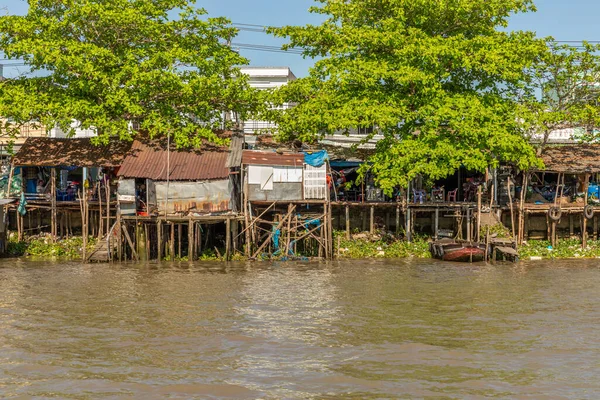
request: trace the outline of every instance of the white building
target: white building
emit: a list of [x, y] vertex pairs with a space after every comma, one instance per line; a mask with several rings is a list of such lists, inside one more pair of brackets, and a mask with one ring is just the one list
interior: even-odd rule
[[74, 130], [74, 134], [70, 137], [67, 132], [63, 131], [61, 128], [57, 127], [53, 128], [48, 131], [48, 136], [52, 138], [68, 138], [66, 137], [75, 138], [87, 138], [97, 136], [95, 129], [84, 129], [80, 128], [81, 123], [79, 121], [73, 120], [71, 126]]
[[[263, 90], [275, 89], [297, 79], [289, 67], [242, 67], [241, 72], [249, 76], [249, 82], [251, 87]], [[244, 122], [243, 126], [246, 142], [251, 149], [255, 145], [257, 136], [264, 130], [276, 127], [276, 125], [268, 121], [249, 120]], [[286, 109], [291, 106], [285, 103], [281, 108]]]

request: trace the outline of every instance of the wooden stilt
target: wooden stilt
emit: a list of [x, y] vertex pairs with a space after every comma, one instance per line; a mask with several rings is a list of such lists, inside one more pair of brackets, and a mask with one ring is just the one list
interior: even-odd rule
[[514, 211], [512, 197], [511, 193], [511, 189], [510, 176], [507, 180], [507, 190], [509, 199], [509, 203], [511, 216], [511, 222], [512, 236], [513, 240], [517, 241], [516, 233], [515, 230], [515, 226]]
[[117, 223], [116, 221], [117, 227], [117, 258], [119, 262], [123, 260], [123, 256], [122, 252], [123, 246], [123, 241], [121, 233], [122, 231], [122, 226], [120, 209], [118, 207], [116, 216], [117, 218]]
[[[150, 252], [149, 237], [149, 233], [148, 224], [146, 223], [144, 223], [144, 244], [146, 252], [146, 261], [150, 260]], [[103, 232], [102, 228], [98, 230], [101, 232]]]
[[477, 197], [477, 209], [476, 224], [476, 228], [475, 237], [477, 242], [481, 241], [480, 235], [481, 223], [481, 217], [482, 197], [482, 185], [478, 186]]
[[[56, 228], [57, 220], [57, 216], [56, 193], [56, 168], [52, 167], [51, 170], [51, 195], [50, 193], [51, 199], [51, 231], [52, 241], [55, 242], [57, 234], [57, 226]], [[85, 258], [85, 246], [87, 243], [87, 239], [84, 242], [84, 260]]]
[[[587, 219], [584, 214], [583, 212], [582, 215], [582, 247], [584, 250], [587, 246]], [[584, 206], [588, 206], [588, 194], [589, 184], [590, 174], [585, 174], [584, 195]]]
[[178, 257], [181, 258], [182, 256], [182, 224], [178, 224], [177, 227], [178, 248]]
[[597, 215], [594, 215], [593, 220], [593, 238], [594, 240], [598, 240], [598, 219]]
[[526, 242], [527, 241], [529, 240], [530, 224], [530, 218], [529, 213], [525, 212], [524, 217], [525, 218], [524, 225], [525, 228], [523, 234], [523, 238]]
[[188, 224], [188, 259], [189, 261], [193, 261], [195, 260], [194, 249], [194, 222], [192, 218], [190, 217]]
[[371, 206], [370, 209], [370, 233], [372, 236], [375, 232], [375, 220], [374, 222], [375, 214], [375, 210], [374, 206]]
[[401, 210], [400, 205], [397, 205], [396, 208], [396, 223], [395, 225], [396, 235], [399, 235], [400, 233], [400, 214]]
[[162, 225], [162, 221], [158, 218], [157, 225], [157, 257], [158, 261], [162, 261], [163, 257], [163, 244]]
[[202, 226], [199, 222], [197, 225], [197, 253], [199, 257], [202, 253]]
[[174, 261], [175, 255], [175, 225], [173, 222], [169, 222], [170, 226], [170, 239], [169, 252], [170, 252], [169, 256], [171, 261]]
[[574, 236], [574, 221], [573, 214], [569, 213], [569, 238], [571, 238], [571, 240]]
[[350, 240], [351, 236], [351, 227], [350, 212], [350, 208], [347, 204], [345, 207], [345, 215], [346, 235], [346, 239], [349, 240]]
[[412, 242], [412, 210], [409, 208], [407, 208], [406, 215], [406, 226], [405, 224], [406, 239], [408, 242]]
[[472, 226], [471, 209], [469, 208], [467, 208], [466, 213], [466, 226], [467, 230], [466, 235], [466, 240], [469, 242], [471, 242], [472, 238], [471, 234], [472, 232]]
[[231, 219], [227, 217], [226, 222], [226, 229], [225, 250], [225, 258], [228, 262], [231, 258]]
[[436, 207], [434, 217], [434, 229], [433, 236], [434, 240], [438, 240], [439, 222], [439, 209], [440, 208]]
[[98, 201], [99, 205], [98, 220], [99, 218], [98, 225], [98, 237], [99, 241], [103, 237], [104, 233], [104, 226], [103, 217], [102, 196], [103, 198], [101, 187], [101, 181], [98, 181], [97, 186]]

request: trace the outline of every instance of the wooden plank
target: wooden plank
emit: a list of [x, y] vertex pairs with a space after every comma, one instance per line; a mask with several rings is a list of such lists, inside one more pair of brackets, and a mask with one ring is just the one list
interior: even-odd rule
[[126, 225], [121, 225], [122, 230], [125, 236], [127, 242], [132, 252], [132, 254], [136, 261], [139, 261], [139, 258], [129, 234], [125, 226]]
[[497, 246], [496, 249], [497, 250], [505, 254], [514, 256], [518, 256], [518, 251], [513, 248], [509, 247], [501, 246]]

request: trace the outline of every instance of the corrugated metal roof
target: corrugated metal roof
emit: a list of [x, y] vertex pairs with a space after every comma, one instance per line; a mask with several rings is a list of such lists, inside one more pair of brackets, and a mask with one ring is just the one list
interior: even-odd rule
[[275, 152], [246, 150], [243, 152], [242, 163], [248, 165], [266, 165], [289, 166], [294, 166], [301, 167], [304, 163], [304, 155], [301, 153], [288, 153], [280, 154]]
[[49, 167], [60, 166], [93, 167], [118, 167], [121, 163], [132, 144], [128, 142], [116, 139], [112, 140], [106, 145], [94, 145], [90, 138], [61, 138], [33, 137], [27, 139], [13, 158], [13, 164], [16, 166], [45, 166]]
[[230, 152], [227, 162], [227, 167], [231, 168], [240, 167], [242, 162], [242, 154], [245, 141], [243, 134], [239, 134], [231, 137]]
[[[225, 179], [229, 177], [229, 170], [227, 164], [229, 153], [228, 149], [208, 146], [205, 150], [192, 149], [186, 150], [178, 150], [173, 146], [170, 153], [170, 171], [169, 180], [191, 181]], [[126, 178], [145, 178], [159, 181], [167, 179], [167, 158], [166, 143], [157, 140], [144, 142], [135, 140], [117, 175]]]
[[600, 144], [577, 144], [579, 145], [550, 146], [546, 147], [542, 156], [545, 167], [544, 171], [551, 172], [578, 173], [593, 173], [600, 172]]

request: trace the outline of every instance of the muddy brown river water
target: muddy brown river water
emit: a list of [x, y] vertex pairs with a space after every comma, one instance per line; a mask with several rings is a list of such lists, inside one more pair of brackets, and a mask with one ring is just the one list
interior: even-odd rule
[[535, 262], [498, 266], [447, 264], [430, 260], [382, 261], [351, 261], [327, 264], [310, 263], [242, 264], [197, 263], [133, 265], [84, 265], [77, 263], [0, 260], [0, 398], [121, 399], [193, 399], [230, 398], [253, 399], [421, 398], [478, 399], [483, 397], [537, 399], [600, 399], [600, 260]]

